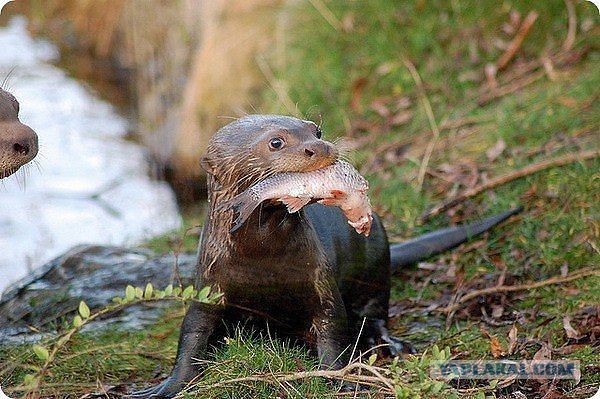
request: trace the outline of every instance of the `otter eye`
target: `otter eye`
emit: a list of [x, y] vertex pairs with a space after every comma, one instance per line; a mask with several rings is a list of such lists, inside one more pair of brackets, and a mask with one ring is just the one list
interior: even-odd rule
[[321, 139], [322, 135], [322, 131], [321, 130], [317, 125], [315, 135], [318, 139]]
[[284, 144], [284, 142], [281, 138], [277, 137], [276, 138], [272, 138], [269, 142], [269, 147], [274, 150], [277, 150], [282, 148]]

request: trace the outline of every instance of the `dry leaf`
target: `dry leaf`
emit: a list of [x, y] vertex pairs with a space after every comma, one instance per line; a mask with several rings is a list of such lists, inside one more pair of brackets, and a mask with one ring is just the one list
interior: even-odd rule
[[389, 121], [392, 126], [396, 126], [404, 124], [408, 122], [412, 119], [413, 115], [413, 111], [403, 111], [396, 113]]
[[551, 360], [551, 352], [547, 345], [543, 344], [541, 348], [534, 354], [533, 359], [534, 360]]
[[504, 307], [500, 305], [492, 305], [492, 317], [496, 319], [500, 318], [502, 315], [504, 311]]
[[388, 104], [389, 98], [383, 97], [379, 97], [381, 98], [377, 98], [371, 102], [370, 107], [370, 108], [376, 112], [377, 112], [380, 116], [388, 118], [391, 113], [390, 108], [389, 110]]
[[575, 108], [579, 105], [578, 104], [577, 100], [571, 97], [563, 96], [559, 97], [558, 96], [557, 100], [560, 104], [569, 108]]
[[580, 335], [578, 331], [574, 329], [571, 325], [569, 316], [564, 316], [563, 319], [563, 326], [565, 331], [568, 338], [573, 339], [578, 339]]
[[405, 109], [411, 106], [412, 102], [410, 98], [406, 96], [401, 96], [403, 97], [398, 97], [395, 101], [395, 105], [397, 109]]
[[484, 71], [487, 80], [488, 88], [493, 89], [497, 87], [498, 83], [496, 79], [497, 70], [496, 65], [492, 63], [489, 63], [485, 66]]
[[509, 342], [508, 353], [510, 355], [514, 353], [516, 349], [518, 341], [518, 331], [516, 325], [514, 323], [509, 332], [508, 337]]
[[503, 356], [506, 352], [504, 348], [499, 340], [496, 336], [490, 336], [490, 349], [493, 357], [496, 358]]
[[486, 151], [486, 155], [489, 161], [492, 162], [498, 158], [505, 151], [506, 147], [507, 147], [505, 142], [503, 139], [499, 139], [494, 146], [493, 146]]
[[380, 75], [385, 75], [391, 72], [396, 68], [397, 68], [397, 63], [393, 62], [385, 62], [381, 64], [376, 68], [376, 73]]
[[362, 95], [362, 91], [367, 83], [368, 81], [366, 77], [362, 77], [355, 80], [352, 84], [351, 92], [352, 92], [350, 107], [354, 112], [360, 112], [361, 110], [360, 100]]
[[538, 231], [536, 234], [536, 239], [539, 241], [543, 241], [547, 239], [550, 235], [550, 234], [547, 230], [543, 229], [542, 230], [538, 230]]
[[353, 13], [349, 12], [342, 18], [342, 25], [344, 32], [351, 32], [354, 28], [355, 17]]
[[566, 261], [561, 267], [561, 275], [562, 277], [566, 277], [568, 275], [569, 267], [568, 263]]

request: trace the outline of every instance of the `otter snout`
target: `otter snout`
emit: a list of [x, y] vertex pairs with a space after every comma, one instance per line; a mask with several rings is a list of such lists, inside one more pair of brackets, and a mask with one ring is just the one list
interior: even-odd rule
[[310, 163], [305, 171], [310, 171], [331, 165], [337, 160], [339, 154], [337, 148], [331, 143], [321, 140], [316, 140], [305, 144], [304, 145], [304, 155]]
[[22, 157], [27, 163], [31, 160], [37, 155], [38, 147], [38, 139], [36, 133], [32, 129], [23, 124], [21, 130], [12, 146], [12, 149], [16, 156], [17, 157]]
[[305, 144], [304, 152], [307, 157], [312, 158], [312, 157], [319, 158], [329, 158], [336, 155], [336, 150], [334, 146], [330, 143], [320, 140], [315, 142]]
[[34, 159], [38, 152], [38, 138], [35, 132], [27, 126], [17, 121], [6, 123], [0, 123], [0, 178], [6, 177], [12, 174], [22, 166]]

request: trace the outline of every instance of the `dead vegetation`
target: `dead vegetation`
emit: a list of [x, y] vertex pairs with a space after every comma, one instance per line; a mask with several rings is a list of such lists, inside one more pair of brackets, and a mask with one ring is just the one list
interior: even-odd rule
[[48, 35], [71, 51], [88, 51], [96, 58], [106, 60], [126, 72], [128, 77], [124, 90], [131, 90], [138, 121], [137, 132], [158, 160], [172, 171], [178, 189], [185, 192], [187, 184], [195, 184], [200, 175], [199, 160], [211, 135], [232, 118], [256, 111], [256, 105], [263, 78], [256, 58], [274, 45], [277, 13], [283, 1], [279, 0], [230, 0], [165, 2], [157, 0], [103, 0], [99, 1], [77, 0], [51, 0], [44, 3], [32, 0], [25, 7], [33, 30]]

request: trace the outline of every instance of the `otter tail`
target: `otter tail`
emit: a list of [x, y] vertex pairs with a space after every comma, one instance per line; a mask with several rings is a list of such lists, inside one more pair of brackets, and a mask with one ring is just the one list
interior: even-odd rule
[[429, 257], [453, 248], [486, 231], [513, 215], [520, 213], [524, 208], [520, 206], [494, 216], [472, 223], [443, 229], [429, 233], [403, 243], [390, 245], [392, 272], [393, 272], [404, 266], [414, 264]]
[[257, 199], [247, 191], [244, 192], [225, 202], [217, 208], [220, 210], [225, 210], [230, 209], [234, 211], [235, 217], [230, 232], [232, 233], [239, 229], [252, 213], [260, 204], [260, 200]]

